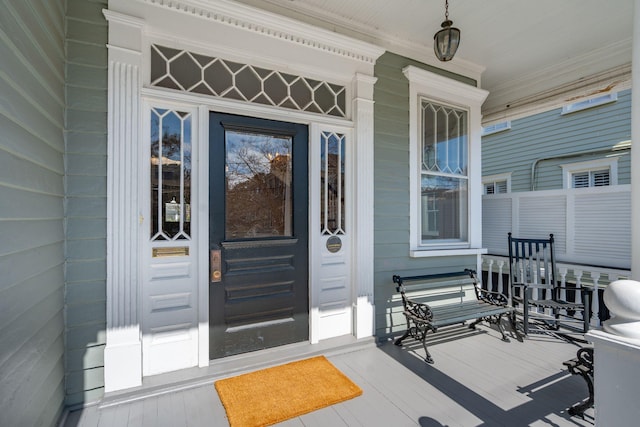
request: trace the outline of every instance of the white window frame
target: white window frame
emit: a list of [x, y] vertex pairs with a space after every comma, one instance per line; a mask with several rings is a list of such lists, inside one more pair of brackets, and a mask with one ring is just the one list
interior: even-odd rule
[[[487, 91], [457, 81], [413, 66], [407, 66], [402, 70], [409, 81], [410, 103], [410, 151], [409, 155], [410, 167], [410, 257], [421, 257], [482, 254], [482, 236], [481, 199], [482, 195], [481, 156], [481, 106], [488, 95]], [[468, 233], [466, 242], [437, 242], [424, 244], [420, 236], [421, 213], [420, 190], [421, 165], [420, 152], [421, 140], [420, 135], [421, 121], [420, 108], [423, 99], [466, 110], [468, 114]]]
[[564, 105], [562, 109], [561, 115], [564, 115], [588, 109], [598, 106], [617, 101], [617, 93], [609, 93], [607, 94], [601, 95], [594, 97], [580, 100], [570, 104]]
[[563, 183], [563, 189], [573, 189], [572, 180], [572, 176], [576, 173], [597, 171], [609, 168], [609, 186], [618, 185], [618, 157], [611, 157], [609, 158], [605, 158], [589, 161], [564, 164], [560, 165], [562, 167]]
[[482, 131], [482, 136], [486, 136], [506, 131], [511, 129], [511, 121], [502, 121], [504, 122], [499, 122], [491, 124], [492, 125], [483, 126]]
[[[510, 171], [509, 173], [497, 174], [493, 175], [483, 176], [482, 181], [483, 191], [483, 195], [487, 195], [486, 188], [486, 184], [494, 184], [498, 182], [506, 181], [506, 193], [511, 193], [511, 178], [512, 174]], [[496, 194], [504, 194], [502, 193], [493, 193]]]

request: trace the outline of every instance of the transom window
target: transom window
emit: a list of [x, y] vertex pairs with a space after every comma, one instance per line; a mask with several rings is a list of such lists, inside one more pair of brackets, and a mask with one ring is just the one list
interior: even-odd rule
[[421, 103], [421, 236], [422, 242], [441, 241], [467, 241], [468, 231], [468, 141], [467, 112], [462, 110], [423, 99]]
[[346, 117], [346, 90], [344, 86], [249, 65], [218, 58], [201, 55], [191, 52], [155, 45], [151, 45], [151, 85], [160, 87], [249, 102], [338, 117]]

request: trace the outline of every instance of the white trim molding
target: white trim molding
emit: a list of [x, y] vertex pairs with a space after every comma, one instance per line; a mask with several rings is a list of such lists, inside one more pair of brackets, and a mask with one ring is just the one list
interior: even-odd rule
[[108, 56], [108, 142], [107, 169], [107, 258], [106, 303], [107, 307], [105, 361], [104, 375], [106, 392], [137, 386], [142, 384], [142, 349], [140, 333], [139, 294], [139, 253], [138, 249], [140, 208], [137, 203], [140, 198], [137, 172], [139, 168], [138, 146], [140, 125], [140, 111], [139, 94], [141, 87], [141, 65], [140, 42], [143, 25], [141, 21], [121, 14], [104, 11], [109, 22], [110, 34]]
[[[181, 263], [182, 279], [197, 281], [195, 288], [180, 293], [176, 299], [197, 308], [194, 322], [181, 321], [181, 336], [190, 336], [183, 347], [173, 346], [187, 362], [180, 365], [165, 363], [146, 346], [150, 328], [164, 333], [171, 322], [157, 315], [150, 324], [145, 297], [150, 297], [146, 269], [149, 263], [148, 224], [144, 217], [148, 207], [149, 193], [142, 194], [148, 174], [142, 166], [149, 151], [142, 151], [145, 128], [143, 105], [182, 105], [193, 114], [194, 157], [198, 151], [197, 168], [192, 179], [194, 226], [199, 236], [208, 236], [208, 141], [208, 123], [210, 110], [306, 124], [313, 131], [329, 129], [345, 134], [350, 145], [347, 216], [348, 234], [344, 240], [342, 277], [344, 283], [339, 322], [330, 304], [315, 317], [311, 315], [310, 342], [350, 333], [359, 338], [373, 336], [375, 316], [373, 289], [373, 111], [374, 63], [384, 52], [383, 48], [227, 0], [111, 0], [104, 14], [109, 22], [109, 98], [108, 214], [107, 345], [105, 351], [105, 388], [108, 392], [139, 386], [143, 376], [190, 366], [206, 367], [209, 363], [208, 239], [195, 239], [190, 246], [190, 264]], [[346, 87], [346, 117], [338, 117], [150, 86], [150, 46], [159, 41], [169, 48], [183, 50], [320, 80]], [[332, 266], [313, 276], [310, 282], [310, 293], [317, 292], [323, 284], [336, 287], [334, 258], [327, 260]], [[323, 295], [311, 302], [336, 302]], [[162, 283], [171, 289], [174, 276]], [[320, 199], [311, 193], [310, 200]]]
[[342, 56], [349, 59], [374, 64], [376, 60], [385, 50], [380, 47], [316, 27], [311, 26], [298, 21], [236, 2], [225, 0], [210, 0], [204, 5], [202, 1], [188, 0], [174, 1], [152, 0], [127, 0], [131, 2], [137, 2], [179, 13], [197, 17], [205, 20], [212, 21], [269, 37]]
[[355, 221], [353, 225], [355, 229], [354, 249], [355, 261], [353, 265], [353, 283], [357, 284], [355, 289], [356, 293], [354, 300], [355, 334], [356, 338], [371, 337], [375, 331], [374, 279], [373, 275], [374, 243], [373, 239], [374, 231], [374, 108], [373, 94], [376, 78], [358, 73], [354, 78], [353, 116], [356, 124], [354, 157], [355, 173], [356, 178], [354, 186], [355, 192]]
[[[488, 95], [487, 91], [460, 82], [413, 66], [407, 66], [402, 70], [409, 81], [410, 105], [410, 151], [409, 155], [410, 173], [410, 257], [429, 256], [432, 250], [435, 255], [443, 250], [452, 255], [459, 249], [461, 254], [470, 249], [476, 250], [482, 247], [482, 228], [481, 207], [482, 187], [481, 164], [481, 135], [482, 129], [480, 107]], [[428, 99], [459, 107], [468, 112], [469, 140], [468, 190], [469, 194], [468, 213], [468, 242], [448, 244], [422, 245], [419, 238], [420, 198], [420, 157], [419, 153], [420, 143], [420, 99]]]

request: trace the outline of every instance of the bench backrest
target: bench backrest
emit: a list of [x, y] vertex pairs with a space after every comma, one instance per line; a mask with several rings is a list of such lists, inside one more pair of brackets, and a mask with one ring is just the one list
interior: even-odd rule
[[478, 283], [474, 272], [470, 270], [466, 270], [462, 272], [403, 277], [397, 276], [393, 276], [393, 280], [396, 285], [396, 290], [403, 296], [403, 305], [406, 297], [414, 301], [428, 304], [432, 307], [436, 307], [444, 305], [458, 304], [474, 300], [477, 300], [477, 289]]

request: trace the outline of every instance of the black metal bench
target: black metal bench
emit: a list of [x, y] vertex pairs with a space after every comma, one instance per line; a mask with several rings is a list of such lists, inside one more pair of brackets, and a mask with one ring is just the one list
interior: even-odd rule
[[424, 360], [428, 363], [434, 363], [426, 344], [427, 331], [437, 332], [439, 327], [475, 320], [468, 326], [473, 329], [480, 322], [484, 320], [497, 325], [502, 335], [502, 341], [509, 341], [502, 323], [502, 319], [506, 314], [519, 341], [523, 339], [515, 326], [514, 308], [509, 306], [507, 297], [503, 294], [482, 289], [474, 271], [469, 269], [460, 272], [401, 277], [397, 275], [393, 275], [393, 281], [396, 285], [396, 290], [401, 294], [404, 312], [407, 323], [407, 330], [394, 344], [400, 346], [403, 340], [410, 336], [422, 342], [426, 355]]
[[594, 385], [593, 381], [594, 371], [594, 367], [593, 363], [594, 359], [594, 353], [593, 348], [587, 347], [583, 347], [578, 350], [575, 358], [563, 362], [563, 365], [567, 367], [570, 373], [574, 375], [580, 375], [586, 381], [589, 393], [589, 396], [587, 400], [573, 405], [568, 411], [570, 415], [576, 415], [583, 417], [584, 411], [594, 405]]

